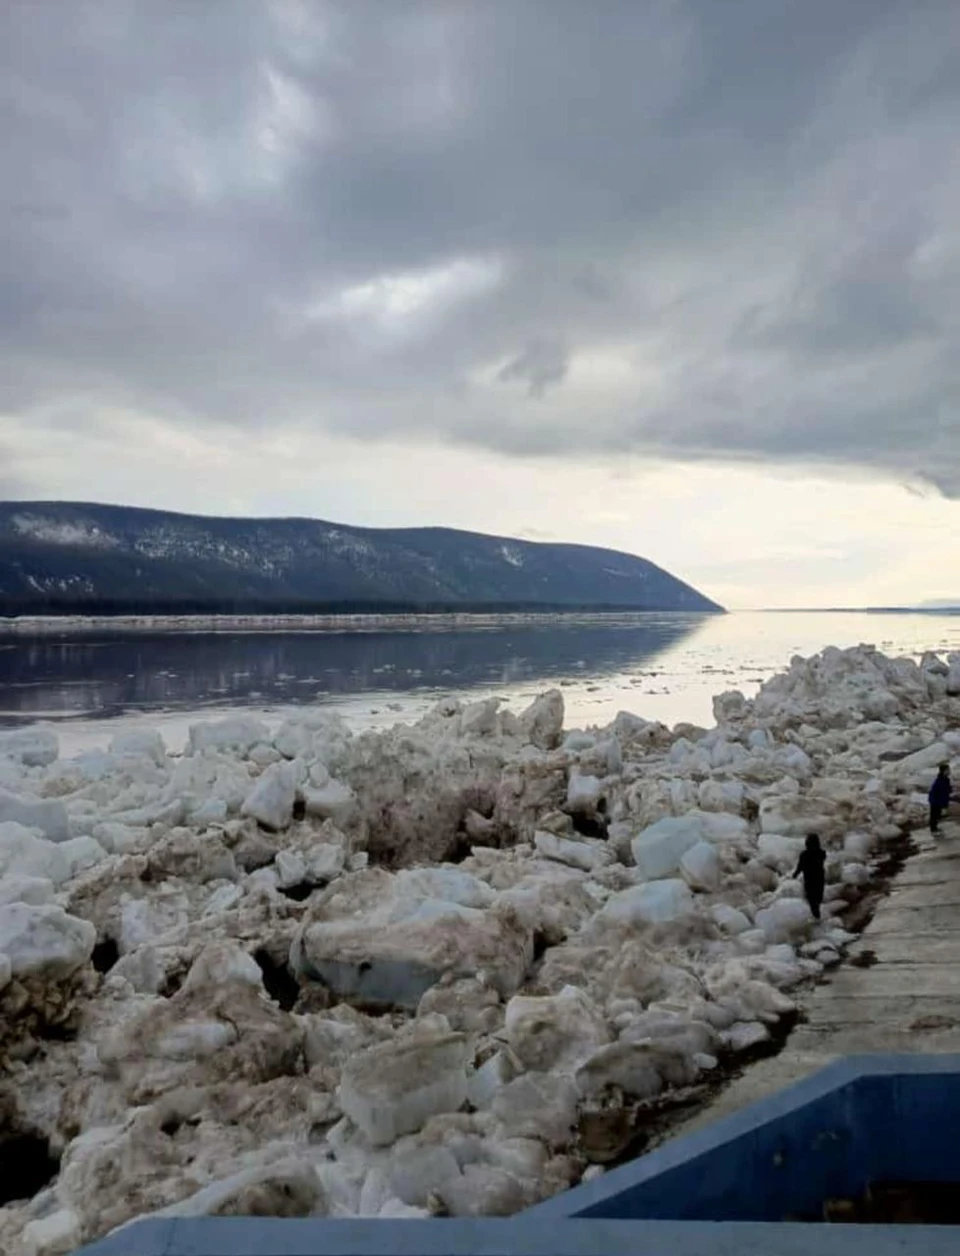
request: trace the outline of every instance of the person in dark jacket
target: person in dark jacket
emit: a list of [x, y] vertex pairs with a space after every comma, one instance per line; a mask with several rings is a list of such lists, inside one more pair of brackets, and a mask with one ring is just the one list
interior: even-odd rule
[[929, 791], [929, 820], [930, 832], [934, 834], [938, 833], [940, 819], [947, 810], [953, 794], [949, 767], [949, 763], [945, 762], [940, 764], [938, 774]]
[[815, 918], [820, 919], [825, 883], [825, 854], [817, 834], [809, 834], [806, 839], [805, 848], [801, 854], [793, 878], [802, 877], [805, 897]]

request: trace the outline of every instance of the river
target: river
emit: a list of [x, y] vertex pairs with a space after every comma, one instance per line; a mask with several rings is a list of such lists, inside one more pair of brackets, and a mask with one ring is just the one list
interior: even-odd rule
[[516, 707], [552, 685], [563, 688], [569, 726], [607, 723], [622, 708], [669, 723], [712, 724], [712, 695], [735, 687], [748, 695], [796, 654], [811, 655], [828, 645], [849, 646], [869, 641], [886, 653], [917, 655], [925, 650], [960, 651], [960, 614], [833, 612], [739, 612], [720, 616], [654, 613], [610, 616], [489, 617], [399, 624], [366, 620], [363, 627], [270, 629], [256, 623], [220, 631], [179, 629], [120, 631], [86, 628], [0, 636], [0, 723], [10, 727], [40, 722], [57, 727], [66, 747], [104, 743], [119, 723], [160, 726], [173, 748], [185, 737], [189, 723], [237, 708], [255, 709], [278, 721], [291, 707], [321, 703], [345, 713], [356, 727], [380, 726], [416, 717], [442, 696], [499, 696]]

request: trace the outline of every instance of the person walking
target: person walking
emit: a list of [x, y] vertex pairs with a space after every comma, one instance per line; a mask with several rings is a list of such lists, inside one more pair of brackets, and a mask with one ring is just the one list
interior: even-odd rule
[[802, 877], [805, 897], [815, 918], [820, 920], [825, 884], [825, 854], [817, 834], [808, 834], [805, 847], [801, 854], [793, 878]]
[[943, 815], [948, 809], [951, 799], [957, 797], [953, 793], [950, 772], [950, 766], [948, 762], [944, 762], [939, 765], [938, 774], [930, 788], [928, 797], [929, 805], [929, 825], [931, 834], [937, 835], [939, 829], [939, 822]]

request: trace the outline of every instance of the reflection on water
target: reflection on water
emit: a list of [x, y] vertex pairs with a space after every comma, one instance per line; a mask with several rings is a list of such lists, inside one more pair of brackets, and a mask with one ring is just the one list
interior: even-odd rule
[[310, 702], [320, 698], [368, 692], [442, 691], [522, 685], [538, 679], [555, 684], [566, 677], [605, 676], [637, 669], [693, 633], [708, 616], [650, 614], [602, 623], [568, 620], [481, 629], [456, 629], [445, 632], [116, 634], [93, 637], [17, 639], [0, 647], [0, 719], [51, 718], [215, 705]]
[[414, 630], [367, 632], [167, 632], [0, 639], [0, 723], [174, 712], [244, 705], [274, 709], [321, 701], [335, 705], [354, 721], [392, 723], [418, 713], [439, 694], [496, 693], [516, 707], [550, 685], [563, 686], [569, 727], [608, 723], [621, 708], [668, 723], [712, 724], [712, 697], [734, 687], [751, 696], [760, 682], [787, 665], [794, 654], [809, 656], [829, 645], [849, 646], [868, 641], [890, 655], [960, 651], [960, 615], [783, 612], [715, 616], [648, 614], [584, 620], [570, 618]]

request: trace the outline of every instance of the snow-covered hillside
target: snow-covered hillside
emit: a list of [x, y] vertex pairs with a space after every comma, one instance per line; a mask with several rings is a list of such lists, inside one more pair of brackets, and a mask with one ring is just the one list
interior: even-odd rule
[[584, 546], [534, 543], [442, 529], [372, 530], [301, 519], [215, 519], [120, 507], [58, 503], [0, 502], [0, 599], [25, 612], [46, 603], [79, 607], [88, 602], [117, 602], [162, 608], [184, 603], [236, 611], [249, 603], [455, 605], [597, 606], [678, 611], [708, 611], [720, 608], [689, 586], [643, 558]]

